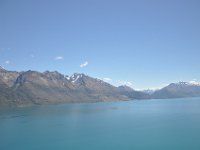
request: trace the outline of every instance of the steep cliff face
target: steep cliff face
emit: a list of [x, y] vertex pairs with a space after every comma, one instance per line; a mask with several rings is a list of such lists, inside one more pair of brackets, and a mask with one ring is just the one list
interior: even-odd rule
[[1, 67], [0, 68], [0, 105], [5, 105], [9, 104], [18, 103], [18, 95], [13, 88], [14, 85], [16, 80], [19, 75], [19, 73], [17, 72], [11, 71], [7, 71]]
[[0, 68], [0, 82], [4, 83], [5, 84], [9, 87], [12, 87], [14, 84], [16, 80], [19, 75], [19, 73], [15, 71], [8, 71], [4, 69], [1, 67]]

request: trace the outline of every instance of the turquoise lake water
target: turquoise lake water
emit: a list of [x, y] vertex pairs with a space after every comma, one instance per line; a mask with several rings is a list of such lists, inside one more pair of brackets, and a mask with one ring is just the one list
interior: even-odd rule
[[200, 150], [200, 98], [189, 98], [185, 99], [155, 100], [130, 101], [122, 102], [97, 103], [89, 104], [70, 104], [58, 105], [38, 106], [22, 108], [0, 108], [0, 150]]

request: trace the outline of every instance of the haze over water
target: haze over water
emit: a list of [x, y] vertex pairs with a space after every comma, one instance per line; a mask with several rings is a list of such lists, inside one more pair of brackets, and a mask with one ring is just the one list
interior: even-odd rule
[[64, 150], [68, 149], [75, 150], [81, 150], [85, 149], [90, 150], [134, 150], [154, 150], [158, 149], [167, 150], [200, 150], [200, 98], [188, 98], [184, 99], [156, 100], [130, 101], [126, 102], [81, 104], [70, 104], [58, 105], [38, 106], [22, 108], [0, 108], [0, 150], [42, 150], [46, 149], [51, 150]]

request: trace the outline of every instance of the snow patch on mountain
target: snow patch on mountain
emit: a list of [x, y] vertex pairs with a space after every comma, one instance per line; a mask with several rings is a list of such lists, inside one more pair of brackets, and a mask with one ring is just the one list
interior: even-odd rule
[[70, 80], [73, 84], [74, 83], [79, 79], [83, 77], [83, 74], [78, 74], [77, 73], [73, 74], [70, 78]]
[[195, 81], [183, 82], [182, 81], [177, 83], [176, 84], [176, 85], [180, 85], [189, 86], [200, 86], [200, 82]]

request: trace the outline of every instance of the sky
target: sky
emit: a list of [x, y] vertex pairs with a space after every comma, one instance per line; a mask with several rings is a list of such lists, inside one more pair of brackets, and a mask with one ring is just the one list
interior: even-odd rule
[[6, 69], [19, 71], [34, 70], [42, 72], [46, 70], [52, 71], [56, 70], [66, 75], [70, 75], [76, 72], [86, 74], [106, 81], [117, 86], [123, 84], [129, 85], [135, 89], [157, 88], [162, 87], [172, 82], [185, 81], [200, 81], [200, 6], [200, 0], [83, 0], [0, 0], [0, 65]]

